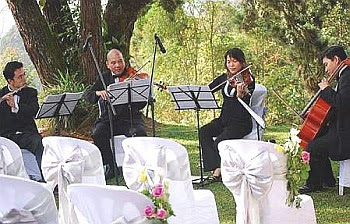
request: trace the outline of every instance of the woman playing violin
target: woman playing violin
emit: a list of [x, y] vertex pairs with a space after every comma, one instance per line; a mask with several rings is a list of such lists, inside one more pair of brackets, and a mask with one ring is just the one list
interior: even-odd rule
[[[336, 161], [345, 160], [350, 158], [350, 88], [350, 68], [348, 65], [348, 60], [344, 48], [340, 46], [331, 46], [323, 52], [322, 57], [323, 64], [325, 68], [325, 72], [329, 75], [336, 75], [337, 85], [333, 90], [326, 78], [324, 79], [318, 84], [321, 90], [320, 95], [321, 98], [331, 105], [331, 114], [329, 115], [328, 126], [324, 127], [316, 137], [308, 144], [307, 149], [310, 153], [310, 169], [308, 178], [305, 186], [300, 189], [300, 193], [307, 193], [322, 190], [324, 186], [328, 187], [335, 186], [336, 181], [333, 174], [329, 158]], [[333, 73], [337, 71], [337, 75]]]
[[[249, 104], [251, 95], [254, 90], [255, 86], [254, 78], [246, 68], [246, 72], [250, 74], [244, 74], [241, 79], [237, 77], [230, 78], [233, 76], [237, 76], [239, 72], [243, 70], [247, 65], [243, 51], [238, 48], [232, 48], [226, 52], [224, 56], [226, 72], [214, 79], [209, 85], [210, 89], [214, 92], [221, 90], [221, 94], [223, 95], [223, 103], [221, 112], [219, 117], [214, 119], [210, 123], [203, 126], [200, 130], [200, 137], [203, 154], [204, 171], [212, 171], [213, 175], [213, 181], [217, 181], [221, 180], [220, 159], [218, 148], [218, 143], [224, 140], [231, 139], [239, 139], [250, 133], [252, 130], [252, 121], [251, 116], [238, 100], [240, 97], [245, 103]], [[212, 137], [216, 137], [215, 141]]]
[[[107, 107], [107, 94], [98, 75], [97, 80], [93, 86], [86, 90], [83, 97], [89, 102], [94, 103], [98, 103], [100, 111], [100, 115], [95, 124], [95, 127], [93, 131], [93, 136], [94, 144], [98, 147], [102, 154], [103, 164], [113, 168], [113, 159], [109, 141], [111, 137], [109, 123]], [[145, 107], [146, 103], [143, 102], [139, 103], [132, 103], [131, 113], [127, 105], [119, 105], [114, 107], [117, 114], [113, 119], [113, 125], [114, 135], [139, 136], [146, 136], [146, 133], [143, 120], [141, 116], [141, 109]], [[103, 74], [104, 81], [107, 86], [113, 83], [123, 82], [128, 79], [143, 78], [147, 78], [147, 74], [143, 73], [139, 74], [136, 73], [135, 69], [126, 65], [125, 61], [121, 52], [117, 49], [113, 49], [108, 52], [106, 64], [109, 71]], [[111, 178], [113, 174], [112, 169], [110, 172], [106, 173], [106, 178]]]

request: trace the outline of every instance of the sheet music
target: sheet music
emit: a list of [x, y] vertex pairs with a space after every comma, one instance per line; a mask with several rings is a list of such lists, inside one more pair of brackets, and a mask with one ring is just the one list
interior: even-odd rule
[[[107, 87], [108, 92], [109, 91], [111, 99], [112, 105], [116, 105], [125, 104], [129, 103], [128, 86], [130, 83], [131, 93], [131, 101], [132, 103], [137, 102], [147, 102], [148, 100], [149, 93], [150, 89], [150, 80], [148, 77], [147, 79], [131, 80], [123, 82], [112, 84]], [[153, 95], [153, 90], [152, 93]]]
[[[77, 103], [81, 97], [83, 93], [84, 92], [79, 92], [77, 93], [66, 93], [54, 95], [49, 95], [45, 97], [43, 104], [39, 110], [36, 116], [36, 119], [41, 118], [45, 118], [54, 117], [57, 109], [60, 105], [60, 110], [59, 110], [57, 115], [62, 116], [66, 115], [70, 115], [73, 111]], [[62, 102], [61, 101], [64, 96], [64, 101]], [[60, 103], [62, 103], [63, 104], [61, 106]]]
[[[174, 101], [176, 110], [193, 109], [217, 109], [219, 108], [215, 98], [208, 85], [180, 85], [178, 86], [170, 86], [167, 88], [171, 94], [172, 100]], [[199, 108], [197, 108], [196, 101], [198, 102]]]

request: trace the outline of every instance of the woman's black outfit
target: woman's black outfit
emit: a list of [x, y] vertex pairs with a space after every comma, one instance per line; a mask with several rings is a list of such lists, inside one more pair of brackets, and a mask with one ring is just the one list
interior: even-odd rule
[[[223, 103], [221, 113], [218, 119], [217, 117], [209, 123], [203, 126], [200, 130], [200, 143], [202, 148], [203, 156], [204, 171], [211, 171], [220, 168], [220, 163], [221, 161], [218, 149], [218, 143], [224, 140], [231, 139], [239, 139], [250, 133], [252, 130], [252, 121], [251, 116], [248, 112], [237, 99], [237, 91], [227, 83], [226, 83], [213, 92], [220, 90], [223, 96]], [[211, 90], [227, 79], [227, 74], [224, 73], [212, 81], [209, 85]], [[255, 87], [255, 82], [253, 77], [253, 82], [248, 85], [249, 93], [244, 96], [242, 100], [249, 105], [251, 95]], [[215, 141], [212, 137], [216, 137]]]

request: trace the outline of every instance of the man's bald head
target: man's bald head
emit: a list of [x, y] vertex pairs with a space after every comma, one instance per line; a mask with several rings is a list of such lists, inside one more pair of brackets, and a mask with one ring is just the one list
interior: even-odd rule
[[107, 54], [107, 59], [106, 64], [108, 69], [116, 75], [118, 75], [118, 76], [122, 74], [125, 68], [125, 62], [122, 54], [119, 50], [115, 49], [111, 49]]

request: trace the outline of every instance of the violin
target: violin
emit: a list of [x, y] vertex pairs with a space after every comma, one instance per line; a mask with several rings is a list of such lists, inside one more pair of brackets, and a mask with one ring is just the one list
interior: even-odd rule
[[214, 91], [227, 82], [233, 87], [236, 88], [237, 84], [239, 83], [243, 83], [247, 85], [251, 84], [253, 82], [253, 78], [250, 70], [251, 64], [250, 64], [235, 74], [228, 77], [228, 79], [218, 85], [211, 90], [212, 91]]
[[142, 73], [134, 69], [133, 67], [129, 66], [126, 70], [126, 72], [127, 74], [121, 77], [120, 76], [120, 81], [122, 82], [130, 80], [135, 80], [148, 78], [148, 74], [146, 73]]
[[[149, 77], [147, 73], [138, 72], [141, 70], [136, 70], [132, 67], [129, 66], [126, 70], [127, 73], [128, 74], [121, 77], [120, 76], [120, 81], [122, 82], [126, 81], [133, 80], [145, 79]], [[161, 81], [160, 83], [154, 82], [153, 81], [153, 85], [157, 86], [160, 91], [168, 89], [167, 88], [167, 86]]]

